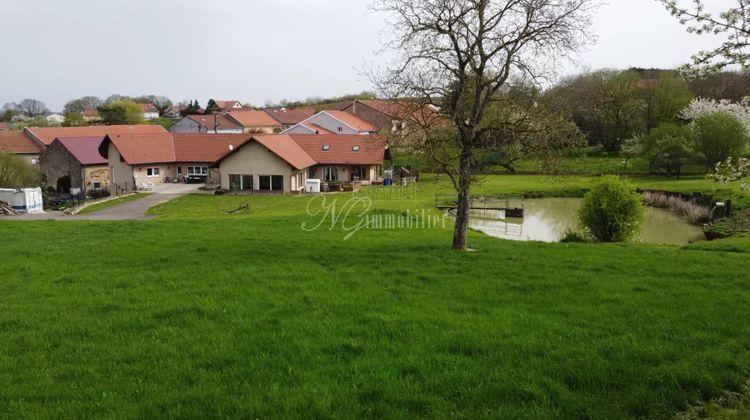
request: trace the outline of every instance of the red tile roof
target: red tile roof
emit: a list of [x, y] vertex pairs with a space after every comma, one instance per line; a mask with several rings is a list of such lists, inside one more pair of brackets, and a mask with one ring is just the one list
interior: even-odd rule
[[355, 115], [348, 112], [342, 111], [338, 111], [331, 110], [327, 111], [322, 111], [342, 122], [352, 128], [360, 132], [374, 132], [378, 130], [373, 125], [359, 117]]
[[100, 154], [99, 147], [103, 140], [101, 137], [68, 137], [66, 138], [59, 138], [55, 141], [59, 142], [64, 147], [83, 165], [107, 165], [109, 161]]
[[68, 137], [99, 137], [103, 138], [107, 135], [122, 135], [127, 134], [151, 136], [156, 136], [169, 134], [163, 127], [156, 125], [124, 125], [122, 126], [100, 126], [78, 127], [32, 127], [28, 128], [24, 131], [30, 138], [35, 139], [47, 145], [51, 144], [55, 138]]
[[145, 134], [128, 133], [107, 135], [99, 150], [103, 156], [108, 155], [106, 149], [110, 142], [114, 145], [127, 163], [133, 165], [155, 163], [166, 163], [175, 161], [175, 157], [173, 139], [170, 133], [164, 131], [159, 133]]
[[177, 134], [173, 134], [175, 159], [178, 162], [214, 163], [230, 153], [235, 149], [243, 145], [251, 139], [251, 135], [247, 134]]
[[231, 109], [235, 107], [235, 105], [240, 104], [240, 106], [242, 106], [241, 102], [236, 100], [215, 100], [214, 103], [219, 108], [223, 110]]
[[287, 162], [298, 170], [314, 166], [316, 162], [303, 148], [288, 135], [255, 135], [253, 139]]
[[218, 129], [227, 129], [234, 130], [241, 129], [244, 127], [236, 122], [236, 121], [227, 117], [226, 114], [214, 114], [212, 115], [188, 115], [187, 117], [210, 130], [214, 129], [216, 123], [218, 122]]
[[357, 100], [346, 106], [343, 110], [349, 110], [358, 105], [364, 105], [381, 113], [387, 116], [395, 119], [432, 122], [434, 120], [442, 118], [441, 114], [437, 108], [414, 101], [402, 100]]
[[315, 109], [311, 108], [301, 108], [299, 109], [265, 109], [264, 111], [283, 125], [292, 125], [297, 124], [316, 114]]
[[310, 123], [303, 123], [302, 125], [307, 128], [309, 129], [318, 132], [315, 134], [334, 134], [333, 132], [322, 127], [316, 124]]
[[40, 154], [43, 150], [39, 145], [30, 139], [22, 132], [10, 131], [6, 132], [0, 132], [0, 152], [7, 152], [17, 154]]
[[80, 114], [84, 117], [93, 118], [100, 118], [100, 114], [99, 114], [98, 110], [94, 109], [86, 109]]
[[228, 117], [233, 119], [238, 123], [244, 127], [272, 127], [281, 126], [281, 124], [267, 113], [263, 111], [251, 110], [238, 110], [236, 111], [231, 111], [228, 115]]
[[[301, 147], [319, 164], [326, 164], [378, 165], [383, 164], [385, 152], [385, 141], [377, 136], [365, 135], [294, 135], [288, 135]], [[324, 150], [324, 145], [328, 145], [328, 150]], [[355, 151], [357, 145], [359, 150]]]
[[147, 103], [149, 104], [139, 104], [142, 106], [144, 113], [159, 113], [159, 109], [152, 103]]

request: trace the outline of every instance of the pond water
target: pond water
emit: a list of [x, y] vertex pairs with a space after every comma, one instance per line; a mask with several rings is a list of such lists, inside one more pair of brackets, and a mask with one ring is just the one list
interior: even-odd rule
[[[511, 240], [554, 242], [558, 242], [567, 230], [577, 230], [578, 224], [578, 210], [583, 200], [574, 198], [550, 198], [548, 199], [531, 199], [524, 202], [524, 218], [504, 218], [504, 211], [484, 210], [473, 210], [470, 224], [471, 228], [491, 236]], [[704, 236], [701, 227], [692, 225], [680, 217], [661, 209], [647, 208], [638, 240], [645, 243], [681, 245], [704, 240]]]

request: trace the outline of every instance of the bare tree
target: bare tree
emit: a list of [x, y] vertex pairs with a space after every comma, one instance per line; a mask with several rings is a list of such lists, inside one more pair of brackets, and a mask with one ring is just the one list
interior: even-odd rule
[[72, 113], [81, 113], [87, 110], [94, 109], [103, 104], [103, 102], [100, 98], [93, 96], [86, 96], [81, 98], [72, 100], [66, 103], [63, 110], [65, 114]]
[[38, 100], [32, 99], [24, 99], [18, 104], [17, 109], [24, 114], [29, 117], [34, 117], [39, 115], [43, 115], [48, 112], [48, 109], [44, 103]]
[[[556, 62], [589, 41], [590, 16], [598, 5], [598, 0], [375, 0], [374, 8], [388, 15], [393, 38], [388, 45], [398, 56], [385, 72], [376, 73], [373, 77], [383, 96], [417, 98], [414, 102], [423, 101], [425, 105], [440, 105], [445, 111], [446, 119], [437, 125], [443, 130], [425, 130], [423, 142], [430, 156], [449, 176], [458, 194], [456, 223], [453, 239], [453, 249], [466, 250], [472, 184], [488, 141], [495, 141], [487, 134], [494, 131], [502, 135], [492, 124], [486, 124], [486, 114], [496, 97], [514, 80], [540, 81]], [[446, 158], [455, 155], [455, 166]]]
[[694, 55], [692, 65], [683, 66], [682, 70], [688, 75], [701, 77], [721, 70], [729, 66], [738, 65], [745, 69], [750, 68], [750, 0], [733, 0], [736, 5], [718, 13], [706, 12], [706, 2], [702, 0], [657, 0], [682, 24], [686, 26], [688, 32], [700, 35], [705, 34], [726, 34], [726, 41], [713, 50], [701, 51]]
[[161, 113], [163, 114], [165, 110], [173, 105], [173, 102], [168, 98], [169, 97], [156, 95], [152, 97], [152, 102], [160, 112]]

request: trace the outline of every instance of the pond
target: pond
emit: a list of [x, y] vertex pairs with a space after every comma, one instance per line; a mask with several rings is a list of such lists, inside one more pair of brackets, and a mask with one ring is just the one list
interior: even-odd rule
[[[483, 232], [490, 236], [511, 240], [554, 242], [558, 242], [567, 230], [576, 230], [578, 226], [578, 211], [583, 199], [571, 198], [550, 198], [548, 199], [530, 199], [524, 201], [524, 218], [504, 218], [504, 211], [484, 210], [473, 210], [470, 225], [472, 229]], [[645, 217], [638, 240], [644, 243], [681, 245], [705, 240], [701, 227], [692, 225], [680, 217], [661, 209], [646, 208]]]

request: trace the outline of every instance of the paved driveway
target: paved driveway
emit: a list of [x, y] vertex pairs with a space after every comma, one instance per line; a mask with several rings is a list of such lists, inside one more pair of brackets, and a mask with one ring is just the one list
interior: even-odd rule
[[199, 193], [200, 184], [167, 184], [155, 186], [150, 196], [105, 209], [101, 211], [84, 215], [80, 215], [70, 216], [58, 211], [50, 211], [44, 214], [23, 215], [0, 218], [0, 221], [7, 220], [29, 221], [40, 220], [61, 220], [65, 221], [88, 220], [145, 220], [153, 218], [153, 216], [147, 215], [146, 211], [150, 208], [192, 193]]

